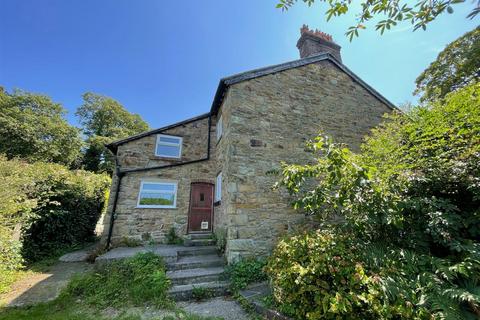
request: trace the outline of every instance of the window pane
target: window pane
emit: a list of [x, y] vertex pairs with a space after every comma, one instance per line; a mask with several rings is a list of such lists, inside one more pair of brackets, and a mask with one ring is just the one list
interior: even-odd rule
[[143, 190], [147, 191], [150, 190], [169, 191], [173, 192], [175, 189], [175, 185], [171, 184], [167, 184], [151, 183], [144, 183], [143, 186]]
[[215, 199], [216, 201], [220, 201], [221, 199], [221, 191], [222, 177], [222, 173], [219, 173], [219, 174], [216, 179], [215, 192]]
[[170, 137], [160, 136], [160, 137], [159, 141], [162, 142], [172, 143], [179, 144], [180, 142], [180, 138], [174, 137]]
[[139, 204], [142, 205], [157, 205], [174, 206], [175, 196], [174, 194], [164, 193], [156, 193], [142, 192]]
[[216, 128], [216, 132], [217, 140], [219, 140], [222, 135], [223, 131], [223, 121], [221, 116], [218, 120]]
[[179, 156], [180, 147], [178, 146], [170, 146], [160, 145], [161, 144], [157, 145], [157, 155], [160, 155], [172, 157], [179, 157], [180, 155]]

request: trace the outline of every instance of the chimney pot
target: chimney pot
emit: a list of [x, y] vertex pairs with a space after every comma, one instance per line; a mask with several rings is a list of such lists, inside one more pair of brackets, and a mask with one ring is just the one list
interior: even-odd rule
[[301, 35], [297, 43], [297, 47], [300, 53], [300, 57], [303, 58], [324, 53], [329, 53], [340, 62], [342, 61], [340, 52], [341, 48], [339, 45], [334, 42], [332, 36], [317, 29], [311, 31], [308, 26], [304, 24], [300, 29], [300, 33]]

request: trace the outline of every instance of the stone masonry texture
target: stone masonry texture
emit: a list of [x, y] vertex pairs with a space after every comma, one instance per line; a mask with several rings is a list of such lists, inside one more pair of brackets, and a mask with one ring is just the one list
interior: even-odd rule
[[227, 259], [231, 261], [243, 256], [254, 255], [268, 255], [279, 237], [291, 230], [304, 219], [304, 215], [291, 209], [288, 198], [284, 193], [272, 191], [271, 187], [275, 182], [275, 176], [267, 175], [268, 171], [279, 167], [281, 161], [293, 163], [304, 163], [310, 160], [311, 155], [304, 151], [305, 142], [323, 132], [333, 137], [335, 141], [347, 143], [353, 150], [357, 150], [364, 136], [368, 134], [371, 128], [379, 123], [383, 115], [391, 110], [329, 61], [323, 61], [316, 63], [239, 83], [230, 87], [221, 111], [224, 115], [223, 122], [226, 127], [223, 143], [229, 147], [224, 147], [224, 181], [228, 188], [224, 211], [228, 222]]
[[[305, 152], [305, 142], [322, 132], [333, 137], [335, 141], [345, 143], [357, 152], [363, 138], [391, 109], [375, 97], [328, 60], [318, 62], [230, 85], [218, 113], [212, 116], [210, 160], [174, 167], [127, 174], [122, 181], [112, 239], [115, 245], [127, 238], [143, 241], [163, 242], [169, 229], [174, 227], [178, 235], [186, 234], [191, 182], [202, 181], [214, 183], [218, 173], [222, 171], [222, 200], [214, 208], [214, 230], [225, 229], [227, 236], [227, 246], [226, 255], [229, 262], [248, 256], [263, 256], [269, 254], [279, 237], [292, 230], [305, 219], [303, 213], [294, 211], [290, 205], [290, 200], [284, 192], [271, 190], [277, 177], [265, 173], [279, 167], [281, 161], [292, 163], [304, 163], [311, 160], [311, 154]], [[178, 160], [162, 159], [154, 155], [156, 134], [125, 143], [119, 146], [117, 156], [122, 169], [140, 168], [189, 161], [205, 157], [207, 153], [208, 117], [170, 129], [163, 133], [183, 137], [182, 159]], [[148, 209], [136, 207], [141, 180], [165, 180], [178, 182], [177, 209]], [[217, 143], [215, 132], [215, 123], [220, 115], [223, 122], [223, 136]], [[109, 213], [102, 220], [104, 238], [109, 222]], [[112, 185], [112, 196], [118, 179], [114, 177]], [[110, 203], [108, 213], [112, 209]]]
[[[164, 243], [166, 235], [172, 226], [179, 236], [186, 233], [190, 193], [190, 186], [192, 182], [204, 182], [215, 183], [215, 174], [214, 161], [210, 160], [162, 169], [157, 169], [141, 172], [128, 173], [122, 179], [116, 211], [116, 218], [112, 235], [112, 245], [119, 245], [127, 240], [132, 240], [147, 243], [151, 241]], [[208, 133], [208, 118], [204, 118], [193, 122], [166, 130], [162, 134], [178, 136], [183, 137], [182, 154], [181, 159], [172, 159], [155, 156], [156, 134], [148, 136], [120, 145], [117, 152], [117, 157], [121, 170], [176, 164], [205, 158], [207, 154], [207, 146], [208, 134], [213, 138], [215, 134], [215, 119], [213, 119], [211, 129]], [[142, 181], [173, 181], [178, 183], [177, 200], [177, 207], [173, 209], [143, 208], [137, 208], [137, 201]], [[107, 213], [100, 222], [103, 226], [96, 229], [103, 230], [102, 238], [106, 238], [110, 221], [109, 219], [112, 208], [113, 200], [113, 195], [110, 199]], [[119, 177], [113, 176], [111, 194], [113, 194]], [[210, 154], [215, 155], [215, 143], [211, 143]]]

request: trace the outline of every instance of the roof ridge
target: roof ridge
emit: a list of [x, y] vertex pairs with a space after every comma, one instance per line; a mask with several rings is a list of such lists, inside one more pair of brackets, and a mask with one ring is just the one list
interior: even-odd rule
[[369, 85], [354, 73], [341, 62], [336, 59], [332, 54], [326, 52], [315, 55], [274, 65], [250, 70], [220, 79], [210, 112], [213, 114], [217, 112], [222, 102], [225, 93], [224, 90], [229, 86], [244, 81], [294, 68], [303, 66], [325, 60], [328, 60], [335, 64], [337, 67], [348, 75], [378, 99], [389, 107], [394, 110], [399, 110], [396, 106], [372, 87]]
[[341, 62], [336, 59], [332, 54], [327, 52], [307, 57], [282, 63], [254, 69], [247, 71], [231, 75], [220, 79], [212, 104], [210, 112], [159, 128], [148, 131], [119, 140], [106, 145], [110, 150], [115, 151], [118, 145], [144, 137], [152, 134], [159, 133], [168, 129], [202, 119], [216, 113], [219, 109], [228, 86], [244, 81], [294, 68], [303, 66], [325, 60], [328, 60], [348, 75], [378, 99], [389, 107], [394, 110], [400, 110], [391, 102], [363, 80]]

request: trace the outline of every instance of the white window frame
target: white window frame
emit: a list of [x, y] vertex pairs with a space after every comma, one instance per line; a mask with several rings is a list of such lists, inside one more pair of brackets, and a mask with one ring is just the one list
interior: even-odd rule
[[[178, 207], [176, 206], [177, 202], [177, 198], [178, 182], [174, 181], [158, 181], [146, 180], [142, 180], [140, 186], [137, 202], [137, 208], [165, 208], [172, 209]], [[167, 185], [171, 185], [175, 186], [173, 192], [167, 191], [162, 191], [162, 193], [170, 193], [174, 194], [174, 201], [173, 205], [141, 205], [140, 202], [144, 184], [156, 184]]]
[[215, 193], [214, 197], [216, 203], [217, 202], [221, 201], [222, 195], [222, 172], [219, 172], [216, 177], [215, 189]]
[[216, 137], [217, 141], [219, 141], [223, 134], [223, 119], [221, 115], [218, 118], [218, 120], [216, 126]]
[[[161, 157], [171, 158], [175, 158], [177, 159], [181, 158], [182, 152], [183, 138], [181, 137], [169, 135], [162, 134], [158, 134], [157, 136], [155, 148], [155, 155]], [[178, 156], [165, 155], [157, 153], [158, 147], [158, 145], [179, 147], [179, 149]], [[177, 143], [172, 143], [160, 141], [161, 136], [162, 137], [178, 139], [180, 141]]]

